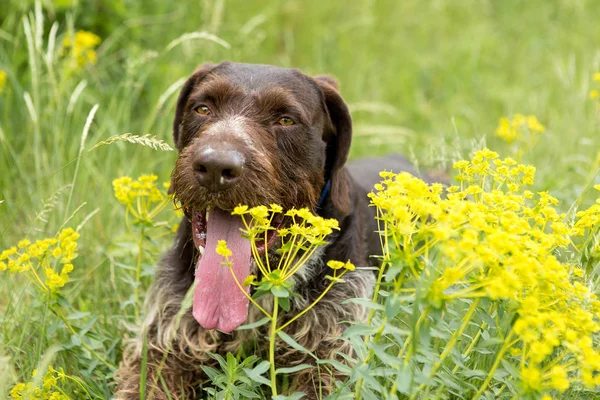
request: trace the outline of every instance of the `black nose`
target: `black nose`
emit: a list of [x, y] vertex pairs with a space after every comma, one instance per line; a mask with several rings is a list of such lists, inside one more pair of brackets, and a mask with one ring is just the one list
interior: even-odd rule
[[199, 183], [203, 186], [212, 190], [220, 190], [226, 188], [239, 179], [242, 173], [245, 161], [243, 155], [234, 150], [218, 150], [208, 147], [199, 150], [196, 154], [192, 163], [195, 175]]

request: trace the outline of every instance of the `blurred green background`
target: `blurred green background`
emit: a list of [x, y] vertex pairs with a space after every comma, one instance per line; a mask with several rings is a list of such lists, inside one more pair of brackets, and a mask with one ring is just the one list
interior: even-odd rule
[[[596, 104], [588, 99], [592, 73], [598, 69], [599, 9], [594, 1], [413, 1], [286, 1], [272, 2], [222, 1], [81, 1], [58, 0], [42, 2], [45, 19], [42, 36], [45, 42], [52, 24], [59, 23], [56, 48], [67, 31], [86, 30], [101, 36], [96, 63], [65, 78], [56, 94], [66, 100], [80, 81], [88, 82], [73, 112], [66, 116], [51, 103], [61, 101], [48, 92], [50, 77], [41, 59], [38, 66], [39, 130], [36, 134], [23, 97], [24, 92], [34, 93], [22, 18], [34, 10], [32, 2], [12, 1], [0, 10], [0, 68], [8, 72], [7, 86], [0, 100], [1, 152], [0, 196], [7, 201], [0, 211], [3, 225], [42, 180], [77, 155], [83, 124], [92, 104], [100, 104], [87, 143], [120, 133], [152, 134], [169, 142], [171, 118], [176, 92], [172, 92], [158, 104], [165, 91], [205, 61], [232, 60], [253, 63], [266, 63], [298, 68], [310, 74], [330, 73], [340, 80], [343, 94], [353, 111], [356, 133], [352, 156], [392, 152], [403, 152], [423, 166], [448, 168], [451, 161], [464, 156], [476, 143], [484, 143], [507, 156], [512, 150], [493, 135], [499, 118], [514, 113], [535, 114], [548, 129], [540, 143], [522, 160], [537, 165], [539, 188], [551, 188], [558, 197], [570, 201], [586, 181], [598, 151]], [[110, 180], [117, 175], [153, 171], [167, 179], [174, 156], [123, 145], [117, 149], [104, 150], [83, 159], [74, 202], [110, 200]], [[26, 210], [57, 187], [70, 182], [74, 166], [69, 167], [37, 192]], [[185, 40], [169, 51], [165, 48], [184, 33], [210, 32], [228, 43], [230, 48], [202, 39]], [[100, 233], [106, 225], [106, 218], [95, 218], [102, 221]], [[19, 223], [11, 231], [24, 229]], [[35, 139], [39, 153], [33, 153]], [[18, 218], [26, 222], [27, 212]]]
[[[113, 197], [111, 181], [118, 176], [154, 173], [167, 182], [176, 154], [123, 143], [102, 147], [83, 156], [76, 176], [74, 160], [80, 151], [83, 127], [93, 105], [99, 106], [83, 148], [116, 134], [151, 134], [170, 143], [172, 116], [178, 89], [195, 68], [206, 61], [231, 60], [298, 68], [309, 74], [332, 74], [340, 81], [342, 94], [352, 109], [355, 128], [352, 157], [393, 152], [404, 153], [422, 169], [450, 170], [452, 163], [485, 144], [505, 157], [522, 150], [522, 161], [538, 167], [536, 190], [548, 190], [562, 201], [560, 208], [566, 210], [595, 176], [600, 163], [599, 103], [587, 94], [596, 87], [591, 75], [600, 69], [600, 8], [595, 0], [536, 0], [524, 1], [461, 0], [253, 1], [231, 0], [154, 0], [140, 1], [44, 0], [36, 7], [34, 1], [4, 0], [0, 8], [0, 69], [7, 74], [0, 96], [0, 201], [0, 250], [27, 236], [52, 235], [79, 206], [83, 206], [68, 224], [74, 227], [97, 209], [81, 232], [80, 253], [69, 295], [76, 307], [99, 315], [95, 328], [113, 362], [118, 359], [120, 334], [119, 298], [130, 288], [118, 280], [112, 286], [105, 283], [115, 277], [114, 260], [109, 250], [124, 231], [123, 212]], [[28, 339], [41, 322], [27, 319], [28, 297], [8, 274], [0, 279], [0, 339], [18, 371], [31, 371], [38, 361], [39, 347], [49, 344]], [[523, 149], [494, 137], [499, 118], [516, 113], [536, 115], [547, 129], [535, 147]], [[62, 41], [79, 30], [91, 31], [102, 39], [94, 49], [97, 63], [71, 67]], [[108, 377], [95, 382], [94, 393], [108, 393]], [[72, 200], [68, 201], [70, 189], [63, 186], [73, 183]], [[51, 210], [40, 218], [40, 211], [49, 205]]]

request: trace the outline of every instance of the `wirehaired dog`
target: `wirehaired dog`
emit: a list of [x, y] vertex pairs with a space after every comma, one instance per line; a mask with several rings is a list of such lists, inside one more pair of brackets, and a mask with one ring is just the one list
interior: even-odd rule
[[[296, 279], [294, 291], [301, 295], [292, 301], [290, 313], [283, 315], [281, 323], [313, 302], [329, 282], [325, 277], [332, 273], [326, 265], [327, 260], [349, 260], [358, 266], [369, 266], [368, 254], [377, 254], [379, 250], [373, 209], [368, 207], [367, 193], [379, 179], [377, 172], [382, 169], [407, 170], [410, 166], [401, 157], [390, 157], [383, 162], [368, 159], [356, 165], [351, 175], [346, 167], [352, 136], [352, 123], [349, 111], [338, 91], [336, 80], [326, 76], [310, 77], [297, 70], [269, 66], [225, 62], [201, 66], [184, 85], [178, 98], [173, 126], [174, 141], [179, 154], [172, 176], [171, 190], [185, 212], [173, 246], [159, 266], [146, 303], [146, 318], [137, 337], [126, 346], [117, 377], [116, 398], [121, 399], [139, 399], [143, 355], [146, 351], [146, 398], [160, 399], [175, 398], [193, 399], [201, 396], [200, 386], [205, 378], [201, 366], [215, 363], [207, 352], [224, 354], [244, 348], [264, 358], [268, 347], [266, 325], [252, 330], [235, 331], [242, 324], [260, 320], [262, 316], [236, 286], [230, 272], [219, 274], [221, 258], [214, 253], [217, 239], [225, 239], [234, 253], [234, 271], [241, 282], [250, 273], [257, 274], [249, 247], [239, 233], [240, 219], [228, 214], [237, 204], [258, 205], [275, 203], [287, 208], [308, 207], [323, 217], [338, 219], [341, 230], [328, 238], [329, 244], [310, 259]], [[350, 345], [339, 339], [348, 323], [366, 320], [366, 309], [346, 299], [371, 297], [375, 278], [372, 271], [358, 268], [344, 276], [346, 283], [335, 285], [317, 305], [284, 330], [299, 343], [320, 358], [335, 358], [339, 353], [351, 354]], [[309, 398], [315, 398], [320, 384], [324, 394], [331, 389], [333, 383], [330, 375], [317, 376], [316, 368], [297, 372], [292, 390], [306, 392]], [[313, 360], [283, 342], [277, 342], [277, 366], [288, 366]], [[191, 309], [179, 314], [183, 299], [195, 279], [199, 281], [195, 288]], [[269, 254], [260, 256], [276, 257], [269, 238]]]

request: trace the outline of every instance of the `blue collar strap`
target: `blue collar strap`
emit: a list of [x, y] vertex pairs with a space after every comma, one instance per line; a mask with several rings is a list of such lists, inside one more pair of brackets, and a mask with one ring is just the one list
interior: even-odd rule
[[319, 200], [317, 205], [317, 209], [323, 208], [322, 207], [328, 194], [330, 190], [331, 184], [331, 180], [328, 180], [325, 185], [323, 189]]

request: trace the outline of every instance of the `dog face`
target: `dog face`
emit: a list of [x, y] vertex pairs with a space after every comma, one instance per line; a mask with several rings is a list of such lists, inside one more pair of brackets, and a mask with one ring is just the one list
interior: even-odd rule
[[[196, 268], [196, 278], [201, 281], [194, 296], [193, 315], [203, 327], [229, 332], [246, 320], [248, 303], [243, 295], [224, 295], [238, 290], [230, 272], [218, 268], [221, 260], [214, 251], [217, 240], [226, 240], [234, 253], [234, 272], [240, 282], [250, 273], [251, 255], [248, 241], [240, 239], [241, 220], [228, 214], [236, 205], [245, 204], [249, 206], [279, 204], [285, 209], [304, 207], [315, 208], [326, 181], [331, 180], [330, 202], [340, 216], [349, 213], [348, 179], [343, 168], [348, 156], [351, 138], [351, 120], [347, 107], [337, 91], [335, 80], [328, 77], [310, 77], [296, 70], [264, 65], [228, 63], [208, 64], [197, 70], [185, 84], [178, 99], [174, 124], [174, 138], [179, 154], [172, 176], [172, 191], [192, 221], [194, 243], [200, 254]], [[266, 241], [269, 248], [276, 237], [273, 233]], [[258, 252], [265, 252], [264, 243]], [[284, 221], [274, 221], [275, 225]]]
[[307, 206], [314, 209], [326, 179], [332, 179], [332, 202], [343, 213], [347, 212], [348, 194], [339, 172], [347, 159], [351, 137], [351, 120], [346, 106], [337, 92], [335, 81], [325, 77], [311, 78], [298, 71], [270, 66], [229, 63], [205, 65], [195, 72], [186, 83], [179, 97], [174, 124], [174, 141], [180, 152], [172, 177], [175, 196], [186, 210], [201, 210], [214, 207], [229, 210], [239, 204], [256, 205], [276, 203], [286, 208]]

